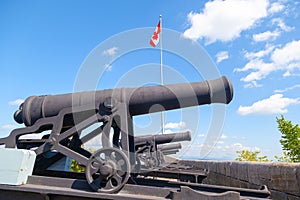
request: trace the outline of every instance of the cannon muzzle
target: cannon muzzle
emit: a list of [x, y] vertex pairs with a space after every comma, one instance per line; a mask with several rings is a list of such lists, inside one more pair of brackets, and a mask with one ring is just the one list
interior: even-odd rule
[[178, 150], [182, 148], [182, 147], [181, 143], [174, 143], [172, 144], [161, 144], [157, 146], [157, 150], [158, 149], [162, 151], [174, 150]]
[[14, 116], [15, 121], [19, 123], [23, 123], [27, 126], [31, 126], [38, 120], [42, 118], [52, 117], [58, 115], [61, 110], [69, 107], [74, 108], [87, 105], [96, 109], [105, 108], [111, 109], [116, 106], [119, 102], [126, 103], [131, 116], [146, 114], [166, 110], [170, 110], [192, 106], [215, 103], [220, 103], [227, 104], [233, 99], [233, 89], [230, 81], [225, 76], [217, 79], [208, 81], [187, 83], [153, 86], [134, 88], [119, 88], [106, 90], [83, 92], [55, 95], [35, 96], [28, 97], [15, 113]]

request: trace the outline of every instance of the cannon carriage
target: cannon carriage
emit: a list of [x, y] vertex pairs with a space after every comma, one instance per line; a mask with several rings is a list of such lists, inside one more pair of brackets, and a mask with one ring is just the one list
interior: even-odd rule
[[[41, 172], [63, 156], [73, 159], [86, 168], [86, 178], [91, 187], [96, 191], [110, 193], [118, 192], [126, 183], [133, 173], [138, 174], [141, 169], [141, 163], [143, 168], [152, 168], [160, 165], [164, 160], [164, 154], [176, 153], [181, 147], [159, 146], [174, 142], [192, 140], [189, 132], [183, 133], [160, 135], [154, 135], [135, 137], [134, 135], [132, 118], [137, 115], [176, 109], [192, 106], [215, 103], [227, 104], [232, 100], [233, 90], [230, 82], [225, 76], [218, 79], [201, 82], [175, 84], [160, 86], [152, 86], [137, 88], [120, 88], [109, 90], [82, 92], [70, 94], [35, 96], [28, 97], [14, 115], [15, 121], [25, 125], [25, 127], [13, 130], [8, 137], [0, 139], [0, 144], [4, 144], [6, 148], [16, 148], [33, 149], [38, 155], [34, 171]], [[84, 149], [81, 145], [101, 134], [101, 148], [92, 153]], [[50, 130], [50, 134], [45, 136], [41, 139], [19, 139], [24, 135], [45, 132]], [[81, 132], [94, 124], [101, 124], [95, 129], [81, 137]], [[56, 156], [46, 157], [48, 152], [58, 152]]]

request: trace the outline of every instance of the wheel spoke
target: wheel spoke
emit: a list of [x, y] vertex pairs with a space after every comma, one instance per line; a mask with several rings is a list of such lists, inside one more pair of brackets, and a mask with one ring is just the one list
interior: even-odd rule
[[99, 169], [103, 161], [102, 162], [101, 158], [98, 157], [93, 159], [90, 169], [91, 167], [90, 173], [92, 174], [96, 174], [94, 173], [98, 172]]
[[120, 168], [117, 172], [118, 175], [120, 176], [124, 176], [126, 173], [127, 172], [121, 169]]
[[122, 177], [117, 173], [111, 178], [114, 179], [115, 179], [117, 183], [118, 186], [121, 185], [122, 181]]
[[117, 163], [118, 167], [119, 165], [121, 169], [122, 167], [125, 163], [126, 162], [122, 159], [123, 160], [119, 160]]
[[99, 169], [100, 168], [96, 168], [92, 166], [90, 168], [90, 174], [92, 175], [97, 173]]
[[108, 158], [110, 158], [110, 157], [112, 153], [112, 151], [105, 151], [104, 153], [106, 161]]
[[114, 188], [116, 186], [113, 186], [112, 181], [110, 178], [106, 183], [105, 187], [102, 188], [105, 190], [110, 190]]
[[102, 139], [101, 137], [102, 142], [102, 146], [105, 147], [109, 147], [110, 145], [109, 138], [109, 134], [106, 134], [104, 130], [102, 133]]
[[92, 164], [92, 166], [96, 167], [94, 168], [99, 168], [102, 162], [103, 161], [98, 158], [94, 158], [96, 159], [93, 159]]
[[[92, 157], [91, 157], [87, 166], [86, 175], [88, 182], [94, 190], [99, 192], [112, 193], [117, 191], [121, 189], [126, 183], [129, 177], [130, 164], [127, 157], [121, 150], [112, 148], [104, 148], [95, 152]], [[100, 174], [99, 170], [102, 166], [104, 162], [105, 163], [112, 167], [116, 168], [110, 176], [105, 176]]]

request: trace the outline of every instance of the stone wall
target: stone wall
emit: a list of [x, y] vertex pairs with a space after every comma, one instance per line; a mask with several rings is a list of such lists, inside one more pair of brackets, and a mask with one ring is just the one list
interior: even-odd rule
[[209, 174], [204, 183], [210, 184], [223, 185], [235, 187], [241, 187], [245, 188], [258, 189], [261, 185], [266, 185], [271, 192], [272, 196], [272, 199], [285, 200], [300, 200], [300, 164], [272, 163], [246, 162], [213, 161], [180, 161], [184, 164], [193, 166], [199, 169], [205, 169], [209, 170]]

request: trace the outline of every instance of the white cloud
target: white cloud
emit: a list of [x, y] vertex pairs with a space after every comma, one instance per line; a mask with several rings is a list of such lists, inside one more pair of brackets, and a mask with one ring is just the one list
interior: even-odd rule
[[273, 51], [275, 47], [273, 45], [269, 45], [267, 44], [265, 49], [263, 50], [261, 50], [257, 52], [245, 52], [245, 58], [249, 59], [249, 60], [257, 58], [262, 58], [268, 55]]
[[164, 134], [171, 134], [175, 132], [170, 129], [165, 129], [164, 132]]
[[112, 70], [112, 66], [108, 64], [105, 64], [104, 66], [104, 70], [109, 71], [111, 71]]
[[223, 140], [228, 138], [228, 136], [224, 134], [222, 134], [220, 138], [220, 139], [224, 139]]
[[282, 30], [288, 32], [294, 29], [294, 27], [287, 26], [283, 21], [281, 18], [274, 18], [273, 20], [272, 18], [272, 22], [273, 24], [277, 24], [277, 26]]
[[253, 147], [245, 146], [240, 143], [236, 143], [232, 145], [228, 148], [230, 148], [234, 149], [235, 153], [237, 151], [243, 150], [247, 150], [252, 152], [257, 151], [261, 151], [260, 148], [255, 146], [256, 147]]
[[272, 32], [270, 31], [263, 32], [258, 34], [254, 34], [253, 36], [253, 40], [256, 42], [268, 41], [272, 41], [276, 39], [276, 38], [280, 36], [280, 32], [276, 30]]
[[7, 125], [2, 125], [0, 128], [0, 129], [5, 130], [9, 130], [17, 128], [17, 126], [15, 125], [9, 124], [5, 124]]
[[269, 97], [269, 98], [258, 101], [254, 103], [250, 106], [240, 106], [237, 112], [241, 115], [258, 114], [268, 115], [269, 114], [275, 114], [286, 113], [288, 112], [287, 107], [291, 105], [300, 103], [300, 99], [298, 98], [295, 99], [291, 98], [286, 98], [281, 94], [275, 94]]
[[90, 148], [91, 149], [98, 149], [102, 147], [101, 140], [101, 135], [97, 135], [97, 136], [93, 138], [85, 143], [84, 142], [84, 147], [88, 149]]
[[273, 91], [276, 93], [281, 93], [291, 90], [298, 88], [300, 88], [300, 84], [295, 85], [290, 87], [284, 88], [286, 89], [278, 90], [280, 89]]
[[217, 61], [218, 63], [224, 60], [229, 58], [228, 51], [221, 51], [216, 54]]
[[251, 82], [263, 79], [273, 71], [275, 70], [275, 67], [273, 63], [265, 63], [263, 60], [259, 59], [254, 59], [247, 63], [244, 68], [236, 70], [237, 71], [242, 71], [255, 70], [247, 75], [246, 77], [241, 78], [242, 81], [247, 82]]
[[274, 4], [273, 2], [268, 10], [268, 13], [273, 14], [273, 13], [277, 13], [281, 11], [286, 7], [279, 2], [274, 2]]
[[296, 41], [293, 41], [289, 43], [286, 44], [283, 48], [279, 49], [275, 49], [274, 53], [272, 54], [271, 58], [275, 64], [281, 67], [284, 67], [288, 65], [294, 65], [290, 67], [292, 67], [296, 64], [299, 69], [300, 67], [300, 40]]
[[260, 151], [260, 148], [255, 146], [255, 147], [244, 146], [243, 144], [239, 143], [236, 143], [222, 147], [227, 150], [232, 150], [234, 154], [235, 155], [236, 155], [236, 151], [244, 150], [248, 150], [253, 152], [254, 151]]
[[17, 105], [17, 106], [23, 103], [25, 101], [22, 99], [16, 99], [18, 100], [11, 101], [10, 100], [9, 105]]
[[[235, 143], [227, 145], [226, 144], [225, 146], [223, 141], [219, 141], [216, 146], [212, 147], [213, 146], [207, 145], [197, 146], [197, 148], [213, 148], [213, 149], [207, 157], [217, 159], [221, 159], [232, 160], [236, 158], [237, 157], [237, 153], [235, 152], [242, 150], [248, 150], [252, 152], [256, 151], [260, 151], [260, 148], [255, 146], [254, 147], [246, 146], [240, 143]], [[200, 150], [193, 148], [191, 150], [192, 152], [189, 151], [189, 154], [193, 156], [194, 155]]]
[[[118, 48], [119, 47], [115, 47], [114, 45], [114, 47], [107, 49], [102, 52], [103, 55], [113, 57], [115, 55], [116, 55]], [[104, 70], [109, 71], [113, 70], [112, 69], [112, 66], [109, 64], [105, 64], [104, 66]]]
[[105, 50], [101, 53], [104, 55], [110, 56], [114, 56], [116, 53], [118, 49], [118, 47], [113, 47], [111, 48], [110, 48], [106, 50]]
[[283, 75], [283, 77], [288, 77], [293, 75], [290, 71], [286, 71]]
[[224, 141], [217, 141], [216, 144], [224, 144]]
[[224, 140], [225, 140], [229, 137], [227, 135], [223, 134], [218, 138], [216, 139], [219, 141], [216, 141], [216, 144], [224, 144]]
[[252, 81], [249, 83], [244, 85], [244, 88], [256, 88], [264, 86], [261, 84], [259, 84], [255, 81]]
[[[241, 72], [252, 71], [240, 80], [247, 82], [251, 82], [264, 79], [272, 72], [282, 70], [280, 71], [284, 71], [284, 76], [292, 76], [295, 70], [300, 70], [300, 40], [297, 41], [293, 41], [288, 43], [281, 48], [277, 48], [270, 53], [269, 58], [271, 62], [266, 62], [260, 58], [256, 58], [252, 57], [248, 55], [248, 58], [253, 58], [242, 68], [237, 68], [233, 70], [236, 72]], [[268, 52], [267, 49], [261, 54], [267, 55]]]
[[163, 128], [170, 129], [180, 129], [185, 127], [186, 125], [186, 123], [184, 122], [180, 122], [178, 123], [169, 123], [165, 124], [165, 127]]
[[[177, 133], [177, 131], [173, 129], [164, 129], [164, 134], [170, 134]], [[185, 131], [193, 132], [189, 129], [185, 129], [187, 130], [182, 130]], [[156, 133], [159, 135], [163, 133], [161, 132]]]
[[198, 13], [194, 13], [192, 12], [188, 14], [188, 20], [192, 26], [184, 32], [184, 36], [191, 39], [195, 40], [205, 38], [207, 41], [207, 43], [212, 43], [218, 40], [223, 41], [230, 41], [240, 36], [240, 33], [245, 30], [252, 28], [259, 20], [267, 16], [267, 8], [269, 4], [268, 0], [225, 0], [227, 1], [213, 0], [215, 1], [210, 1], [205, 4], [205, 7], [202, 12]]
[[240, 143], [236, 143], [231, 146], [241, 149], [242, 149], [243, 145]]
[[[224, 144], [225, 143], [224, 140], [225, 140], [229, 137], [228, 136], [224, 134], [220, 135], [222, 136], [214, 137], [215, 142], [216, 140], [215, 144]], [[219, 146], [214, 147], [210, 145], [206, 145], [207, 147], [214, 148], [222, 148]]]

